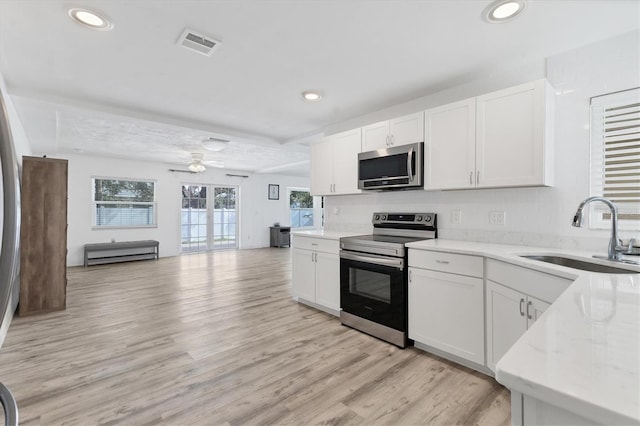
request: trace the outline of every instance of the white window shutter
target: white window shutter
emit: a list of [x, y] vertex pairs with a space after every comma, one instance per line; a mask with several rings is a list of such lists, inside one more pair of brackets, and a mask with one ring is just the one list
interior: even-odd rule
[[[593, 98], [591, 102], [591, 195], [604, 197], [613, 201], [618, 208], [620, 223], [627, 229], [640, 228], [640, 88], [638, 88]], [[593, 204], [591, 222], [593, 227], [608, 227], [609, 212], [606, 206]]]

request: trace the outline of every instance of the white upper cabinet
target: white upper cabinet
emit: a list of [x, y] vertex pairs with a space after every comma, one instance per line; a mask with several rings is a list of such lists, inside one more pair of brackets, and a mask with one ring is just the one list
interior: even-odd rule
[[425, 189], [436, 189], [469, 188], [474, 186], [475, 180], [475, 158], [476, 154], [475, 131], [475, 123], [476, 111], [475, 98], [465, 100], [428, 110], [425, 114], [425, 160], [424, 183]]
[[424, 112], [419, 112], [388, 120], [369, 125], [362, 128], [362, 150], [363, 152], [403, 145], [422, 142], [424, 141]]
[[322, 141], [311, 145], [311, 159], [310, 182], [310, 191], [312, 195], [325, 195], [330, 193], [333, 186], [333, 150], [330, 138], [324, 138]]
[[358, 155], [361, 151], [361, 129], [359, 128], [330, 136], [311, 146], [311, 158], [310, 189], [312, 195], [333, 195], [354, 194], [362, 192], [358, 188]]
[[545, 79], [533, 82], [502, 90], [477, 97], [476, 144], [477, 148], [476, 155], [477, 187], [533, 186], [551, 185], [551, 165], [552, 145], [553, 91]]
[[362, 192], [358, 188], [358, 155], [361, 151], [361, 129], [358, 128], [332, 136], [333, 152], [333, 165], [334, 195], [347, 194], [353, 194]]
[[553, 124], [553, 91], [545, 79], [532, 82], [425, 111], [425, 189], [451, 189], [534, 186], [548, 186], [552, 184]]

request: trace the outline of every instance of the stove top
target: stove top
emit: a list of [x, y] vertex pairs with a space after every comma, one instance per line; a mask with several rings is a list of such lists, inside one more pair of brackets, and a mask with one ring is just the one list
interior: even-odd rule
[[372, 221], [374, 226], [374, 233], [370, 235], [363, 235], [340, 238], [340, 246], [342, 250], [398, 257], [405, 257], [405, 244], [423, 240], [437, 238], [436, 213], [374, 213]]
[[370, 243], [395, 244], [399, 244], [403, 245], [412, 242], [424, 240], [430, 238], [420, 237], [399, 236], [389, 235], [380, 235], [374, 234], [372, 235], [365, 235], [346, 237], [342, 238], [341, 241], [349, 241], [353, 242], [358, 241]]

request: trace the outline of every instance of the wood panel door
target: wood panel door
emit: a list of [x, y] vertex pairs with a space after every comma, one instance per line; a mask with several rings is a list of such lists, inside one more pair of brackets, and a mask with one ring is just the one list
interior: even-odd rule
[[67, 192], [68, 164], [67, 160], [32, 157], [23, 157], [22, 185], [21, 242], [21, 281], [19, 305], [19, 315], [27, 315], [65, 309], [66, 305], [66, 268], [67, 246]]

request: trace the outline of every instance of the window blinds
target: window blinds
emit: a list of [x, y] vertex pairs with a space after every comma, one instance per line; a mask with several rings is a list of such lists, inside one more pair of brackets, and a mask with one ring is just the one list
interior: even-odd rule
[[[591, 194], [611, 199], [618, 207], [620, 220], [640, 220], [640, 88], [637, 88], [602, 96], [591, 99]], [[596, 210], [602, 215], [602, 219], [609, 219], [608, 209], [604, 210], [599, 205]]]

